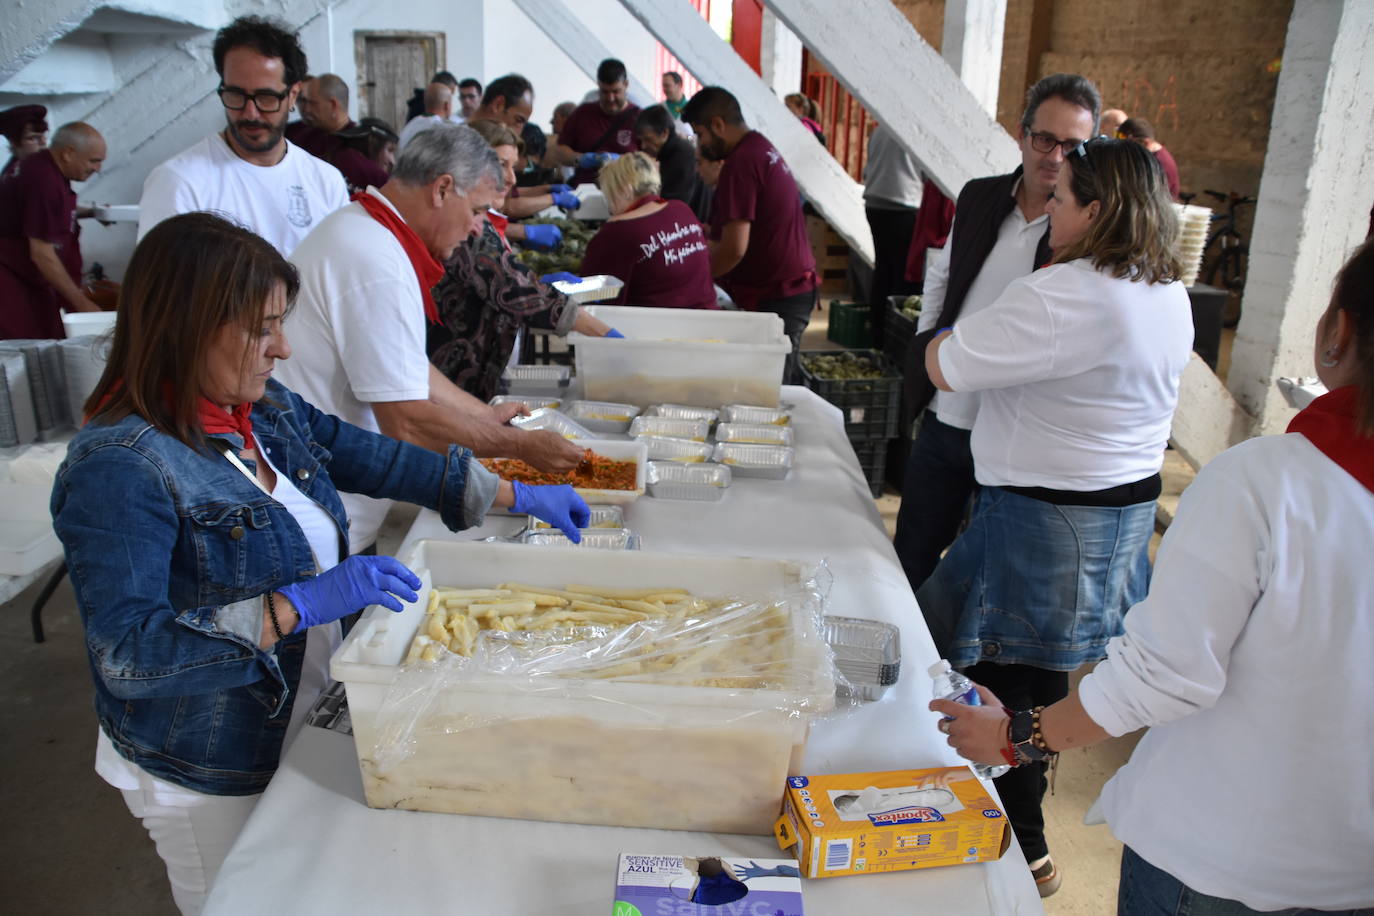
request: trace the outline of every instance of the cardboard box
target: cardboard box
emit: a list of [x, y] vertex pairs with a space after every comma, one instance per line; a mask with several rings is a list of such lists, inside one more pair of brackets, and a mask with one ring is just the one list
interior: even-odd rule
[[796, 863], [786, 859], [755, 859], [739, 857], [701, 857], [621, 854], [612, 916], [803, 916], [801, 881]]
[[997, 860], [1010, 845], [1010, 827], [1004, 814], [968, 766], [887, 772], [788, 777], [782, 815], [774, 826], [780, 848], [793, 847], [803, 876], [813, 878], [902, 870]]

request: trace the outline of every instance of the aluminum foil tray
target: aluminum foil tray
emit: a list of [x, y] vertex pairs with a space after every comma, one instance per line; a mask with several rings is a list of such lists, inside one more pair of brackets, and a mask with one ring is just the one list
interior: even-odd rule
[[783, 426], [790, 425], [791, 419], [790, 412], [784, 409], [745, 405], [730, 405], [723, 408], [721, 418], [724, 422], [754, 424], [763, 424]]
[[595, 433], [612, 434], [625, 434], [634, 419], [640, 415], [641, 409], [635, 405], [602, 401], [576, 400], [565, 405], [564, 412], [571, 418]]
[[647, 487], [650, 497], [705, 501], [720, 500], [732, 479], [732, 473], [728, 467], [716, 464], [690, 464], [675, 462], [649, 461], [647, 476]]
[[715, 424], [719, 419], [720, 411], [716, 409], [696, 407], [676, 404], [660, 404], [649, 407], [645, 412], [645, 416], [656, 416], [674, 419], [705, 419], [711, 424]]
[[645, 443], [648, 449], [648, 456], [650, 460], [692, 463], [703, 463], [710, 459], [713, 447], [703, 442], [669, 437], [645, 436], [638, 440]]
[[590, 439], [595, 438], [594, 434], [556, 409], [545, 407], [532, 410], [528, 416], [515, 417], [510, 421], [511, 425], [528, 430], [550, 429], [569, 439]]
[[560, 280], [552, 284], [554, 288], [563, 293], [571, 300], [578, 303], [603, 301], [617, 297], [624, 286], [624, 282], [618, 278], [610, 275], [594, 275], [581, 278], [578, 284]]
[[586, 548], [622, 550], [640, 550], [640, 540], [638, 535], [629, 529], [619, 528], [617, 529], [581, 529], [581, 542], [575, 545], [559, 530], [535, 530], [526, 532], [522, 539], [525, 544], [539, 546], [574, 546]]
[[[585, 528], [592, 529], [609, 529], [624, 528], [624, 512], [622, 507], [618, 505], [589, 505], [590, 519]], [[553, 526], [548, 523], [530, 515], [529, 530], [552, 530]]]
[[888, 687], [897, 682], [900, 671], [899, 629], [888, 623], [850, 617], [826, 616], [823, 621], [822, 634], [833, 651], [836, 668], [843, 677], [837, 680], [838, 693], [866, 700], [879, 700]]
[[790, 471], [794, 458], [793, 447], [722, 442], [717, 444], [712, 455], [712, 461], [730, 467], [734, 476], [779, 479], [785, 478]]
[[676, 419], [663, 417], [653, 417], [639, 416], [630, 424], [629, 433], [634, 438], [658, 436], [691, 440], [704, 443], [709, 432], [710, 425], [707, 420]]
[[730, 442], [788, 446], [792, 446], [794, 442], [794, 432], [792, 427], [767, 424], [722, 423], [717, 426], [716, 435], [717, 442]]
[[546, 397], [526, 395], [497, 395], [488, 402], [492, 406], [497, 406], [504, 403], [522, 403], [529, 411], [534, 411], [540, 408], [551, 408], [558, 409], [562, 403], [561, 399], [554, 397]]

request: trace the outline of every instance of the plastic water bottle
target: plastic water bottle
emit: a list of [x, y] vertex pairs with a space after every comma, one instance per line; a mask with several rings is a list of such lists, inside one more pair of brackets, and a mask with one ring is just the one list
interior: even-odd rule
[[[942, 659], [929, 667], [928, 672], [933, 681], [933, 696], [938, 699], [944, 699], [970, 706], [983, 706], [981, 698], [973, 682], [959, 672], [955, 671], [947, 660]], [[990, 766], [971, 762], [971, 767], [978, 776], [985, 779], [993, 779], [1005, 774], [1012, 768], [1007, 765]]]

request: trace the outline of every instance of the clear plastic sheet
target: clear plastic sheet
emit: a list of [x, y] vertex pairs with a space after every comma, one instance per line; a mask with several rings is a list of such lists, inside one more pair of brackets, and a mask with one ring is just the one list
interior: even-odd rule
[[514, 727], [525, 737], [542, 734], [517, 723], [545, 721], [551, 729], [575, 720], [588, 736], [642, 734], [659, 743], [669, 734], [691, 735], [694, 748], [718, 743], [726, 754], [743, 754], [756, 729], [792, 732], [814, 717], [835, 707], [833, 654], [823, 638], [823, 611], [832, 575], [823, 564], [781, 594], [743, 598], [691, 598], [663, 616], [645, 611], [629, 626], [585, 625], [543, 630], [480, 630], [467, 657], [444, 650], [435, 661], [409, 661], [401, 667], [378, 713], [372, 763], [380, 778], [454, 735], [485, 730], [495, 734]]

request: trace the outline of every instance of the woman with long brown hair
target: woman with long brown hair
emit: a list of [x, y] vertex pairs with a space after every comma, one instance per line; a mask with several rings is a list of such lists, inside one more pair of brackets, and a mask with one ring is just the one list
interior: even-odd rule
[[[400, 611], [402, 600], [414, 600], [421, 581], [393, 557], [347, 556], [347, 524], [338, 490], [409, 501], [434, 509], [453, 531], [479, 524], [490, 506], [544, 504], [548, 489], [501, 482], [456, 445], [443, 455], [359, 429], [314, 408], [271, 378], [275, 362], [291, 356], [281, 323], [298, 289], [297, 271], [267, 241], [212, 214], [200, 212], [171, 217], [153, 228], [138, 245], [127, 269], [107, 370], [85, 406], [90, 419], [73, 439], [54, 486], [51, 508], [84, 625], [99, 724], [96, 769], [143, 822], [166, 864], [174, 898], [183, 913], [198, 913], [223, 858], [274, 771], [283, 748], [320, 685], [340, 618], [375, 603]], [[586, 506], [569, 489], [563, 514], [533, 511], [567, 531], [586, 521]]]
[[[1079, 145], [1066, 159], [1047, 206], [1054, 263], [1010, 284], [996, 302], [933, 339], [925, 360], [932, 381], [942, 390], [981, 392], [971, 443], [979, 492], [971, 521], [916, 595], [940, 654], [1016, 708], [1048, 705], [1067, 695], [1069, 671], [1102, 657], [1107, 641], [1121, 633], [1123, 612], [1145, 594], [1160, 469], [1192, 340], [1191, 311], [1172, 250], [1178, 227], [1157, 162], [1145, 149], [1127, 141], [1096, 139]], [[1041, 800], [1046, 786], [1044, 763], [1039, 761], [998, 778], [998, 790], [1042, 894], [1052, 893], [1060, 881], [1045, 840]]]
[[1251, 439], [1216, 457], [1189, 485], [1160, 547], [1148, 597], [1125, 616], [1125, 632], [1107, 644], [1107, 660], [1085, 677], [1072, 695], [1043, 709], [1028, 708], [986, 691], [982, 708], [935, 702], [931, 707], [949, 717], [950, 744], [969, 759], [989, 763], [1043, 756], [1149, 727], [1128, 762], [1103, 789], [1101, 811], [1123, 848], [1117, 912], [1123, 916], [1169, 916], [1266, 912], [1374, 914], [1374, 798], [1368, 762], [1374, 755], [1374, 718], [1368, 707], [1374, 688], [1374, 578], [1367, 573], [1374, 523], [1374, 242], [1366, 242], [1341, 270], [1329, 308], [1317, 324], [1314, 346], [1317, 375], [1329, 390], [1294, 417], [1286, 434]]

